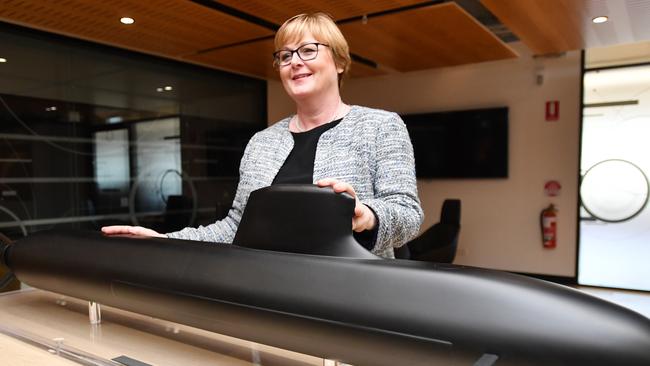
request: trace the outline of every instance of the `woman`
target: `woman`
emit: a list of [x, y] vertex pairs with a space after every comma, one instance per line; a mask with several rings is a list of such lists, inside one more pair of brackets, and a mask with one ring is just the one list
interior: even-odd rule
[[240, 164], [240, 180], [232, 207], [226, 218], [204, 227], [188, 228], [164, 235], [142, 227], [120, 226], [103, 227], [102, 232], [109, 234], [131, 234], [228, 243], [232, 243], [250, 192], [277, 183], [315, 183], [322, 187], [331, 186], [335, 192], [346, 192], [357, 199], [352, 227], [358, 240], [375, 254], [389, 258], [394, 258], [393, 249], [402, 245], [416, 235], [423, 219], [423, 214], [418, 200], [412, 146], [404, 124], [396, 113], [345, 104], [341, 99], [339, 87], [351, 64], [347, 42], [331, 18], [323, 13], [298, 15], [286, 21], [275, 35], [274, 65], [278, 71], [285, 90], [296, 104], [296, 114], [284, 119], [253, 136], [246, 148]]

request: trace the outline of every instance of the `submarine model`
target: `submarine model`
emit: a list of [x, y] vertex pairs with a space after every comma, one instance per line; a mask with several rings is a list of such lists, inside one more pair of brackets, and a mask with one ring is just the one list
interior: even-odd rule
[[350, 196], [309, 185], [276, 185], [252, 192], [232, 245], [171, 239], [108, 236], [95, 232], [71, 231], [42, 231], [0, 248], [0, 262], [9, 268], [17, 278], [31, 286], [247, 340], [349, 364], [379, 366], [402, 365], [650, 365], [650, 319], [628, 309], [558, 284], [503, 272], [448, 264], [381, 259], [364, 249], [353, 239], [350, 224], [355, 202]]

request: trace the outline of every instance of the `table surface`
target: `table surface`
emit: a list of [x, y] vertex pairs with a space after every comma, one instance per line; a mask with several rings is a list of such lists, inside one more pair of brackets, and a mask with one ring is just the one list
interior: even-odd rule
[[323, 365], [323, 359], [242, 340], [187, 326], [102, 305], [102, 322], [98, 325], [90, 324], [88, 316], [88, 302], [37, 289], [23, 289], [23, 290], [0, 294], [0, 352], [2, 364], [21, 365], [79, 365], [79, 358], [91, 358], [100, 365], [121, 365], [110, 360], [122, 355], [152, 365], [219, 365], [294, 366]]

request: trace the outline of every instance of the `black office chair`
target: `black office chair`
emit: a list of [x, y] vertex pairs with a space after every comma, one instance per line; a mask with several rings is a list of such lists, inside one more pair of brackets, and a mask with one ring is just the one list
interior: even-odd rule
[[433, 225], [418, 237], [399, 248], [395, 249], [395, 256], [399, 259], [406, 259], [435, 262], [440, 263], [452, 263], [455, 257], [457, 248], [460, 227], [461, 201], [458, 199], [446, 199], [443, 203], [441, 214], [440, 222]]

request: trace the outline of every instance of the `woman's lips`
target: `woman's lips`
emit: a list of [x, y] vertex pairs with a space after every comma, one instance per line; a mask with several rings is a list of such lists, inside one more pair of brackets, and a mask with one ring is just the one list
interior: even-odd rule
[[299, 74], [292, 77], [292, 81], [293, 80], [303, 79], [303, 78], [311, 76], [310, 72], [305, 74]]

